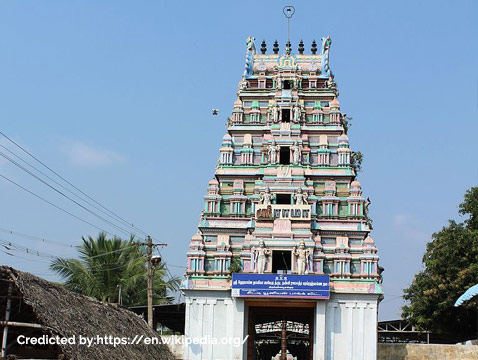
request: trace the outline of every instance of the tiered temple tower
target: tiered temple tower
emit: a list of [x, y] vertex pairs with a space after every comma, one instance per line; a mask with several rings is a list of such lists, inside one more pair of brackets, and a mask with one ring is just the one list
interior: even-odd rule
[[[349, 145], [346, 114], [341, 113], [336, 82], [329, 65], [330, 37], [323, 38], [320, 44], [312, 43], [310, 54], [305, 54], [303, 41], [299, 44], [298, 53], [293, 55], [289, 43], [281, 55], [276, 41], [272, 54], [267, 54], [266, 43], [262, 42], [260, 53], [256, 51], [253, 37], [247, 39], [246, 64], [220, 150], [214, 177], [209, 182], [197, 234], [192, 237], [188, 254], [187, 278], [184, 285], [187, 305], [186, 316], [186, 336], [243, 336], [255, 332], [249, 310], [261, 300], [271, 304], [278, 299], [264, 297], [248, 303], [248, 298], [231, 296], [231, 270], [241, 265], [242, 273], [259, 274], [328, 275], [330, 279], [330, 299], [314, 300], [311, 359], [356, 359], [373, 359], [376, 353], [376, 320], [377, 306], [382, 293], [377, 250], [370, 235], [371, 223], [368, 217], [369, 201], [364, 199], [360, 182], [356, 180], [356, 158]], [[254, 359], [254, 343], [243, 347], [203, 346], [199, 356], [191, 346], [186, 346], [186, 359]], [[298, 307], [296, 303], [286, 304], [291, 299], [282, 299], [283, 306]], [[343, 352], [355, 354], [342, 357]]]

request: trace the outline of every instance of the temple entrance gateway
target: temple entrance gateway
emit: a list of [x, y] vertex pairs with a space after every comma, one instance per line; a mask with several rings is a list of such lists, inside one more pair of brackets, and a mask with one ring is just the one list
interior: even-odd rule
[[271, 359], [278, 360], [313, 360], [313, 354], [314, 312], [315, 306], [315, 302], [294, 303], [287, 304], [282, 301], [280, 304], [272, 304], [269, 302], [252, 302], [249, 308], [248, 346], [247, 357], [248, 360], [267, 360]]

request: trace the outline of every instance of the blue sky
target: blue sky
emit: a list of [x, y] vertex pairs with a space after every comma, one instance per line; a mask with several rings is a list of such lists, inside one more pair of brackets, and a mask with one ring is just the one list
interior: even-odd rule
[[[213, 175], [226, 119], [232, 109], [236, 88], [244, 67], [246, 37], [253, 34], [258, 45], [265, 38], [270, 52], [276, 38], [282, 51], [288, 34], [281, 1], [202, 2], [118, 1], [0, 1], [0, 129], [97, 200], [168, 245], [162, 252], [170, 264], [184, 266], [189, 237], [194, 235], [208, 181]], [[385, 299], [380, 308], [380, 319], [397, 318], [401, 305], [400, 294], [420, 268], [426, 241], [452, 218], [458, 219], [457, 208], [466, 189], [478, 183], [477, 149], [478, 87], [477, 2], [471, 1], [379, 1], [289, 2], [297, 8], [290, 27], [293, 50], [303, 38], [308, 53], [311, 41], [329, 34], [333, 40], [330, 61], [339, 86], [341, 109], [354, 119], [349, 135], [352, 148], [364, 153], [363, 171], [359, 176], [365, 195], [371, 198], [370, 214], [374, 221], [373, 236], [377, 244], [384, 272]], [[63, 213], [0, 179], [0, 227], [76, 245], [83, 235], [97, 235], [97, 230]], [[112, 228], [82, 211], [4, 160], [0, 160], [0, 173], [112, 233]], [[24, 259], [0, 253], [0, 262], [56, 280], [48, 270], [48, 259], [19, 253]], [[71, 255], [72, 249], [0, 233], [0, 237], [55, 255]], [[220, 115], [212, 118], [210, 108], [220, 108]], [[172, 273], [181, 274], [181, 267], [171, 267]]]

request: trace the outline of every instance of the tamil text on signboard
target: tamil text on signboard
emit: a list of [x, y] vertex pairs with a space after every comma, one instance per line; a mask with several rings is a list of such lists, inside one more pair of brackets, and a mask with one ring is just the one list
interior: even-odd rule
[[269, 274], [256, 274], [234, 273], [232, 277], [232, 296], [239, 297], [270, 297], [316, 299], [328, 299], [330, 295], [330, 283], [328, 275], [291, 275]]

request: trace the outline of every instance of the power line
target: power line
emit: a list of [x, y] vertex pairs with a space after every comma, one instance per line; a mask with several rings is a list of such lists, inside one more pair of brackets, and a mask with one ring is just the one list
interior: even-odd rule
[[54, 174], [73, 188], [82, 194], [105, 210], [112, 214], [120, 220], [126, 223], [130, 224], [131, 227], [134, 228], [145, 235], [147, 235], [147, 233], [133, 225], [133, 224], [123, 218], [100, 203], [80, 189], [58, 173], [24, 148], [18, 144], [4, 133], [0, 131], [0, 134], [3, 136], [13, 144], [46, 168]]
[[[13, 140], [4, 133], [0, 131], [0, 134], [13, 144], [62, 180], [70, 186], [105, 210], [124, 223], [146, 236], [149, 234], [135, 226], [131, 223], [100, 203], [80, 189], [43, 162], [27, 150]], [[15, 162], [20, 168], [36, 178], [43, 183], [75, 203], [82, 208], [98, 217], [112, 226], [126, 233], [129, 233], [117, 225], [114, 225], [109, 221], [72, 199], [57, 189], [29, 171], [19, 164]], [[110, 233], [87, 221], [54, 204], [29, 190], [16, 183], [2, 175], [1, 176], [7, 180], [44, 201], [79, 220], [104, 232], [111, 235]], [[55, 181], [22, 158], [12, 152], [3, 146], [1, 146], [30, 166], [48, 178], [52, 181], [66, 189], [66, 188]], [[170, 277], [173, 277], [168, 267], [166, 265], [166, 269]], [[92, 205], [84, 199], [81, 200], [86, 203]], [[2, 156], [6, 157], [6, 155], [2, 153]], [[159, 250], [158, 248], [158, 253], [162, 256]], [[14, 162], [13, 158], [9, 160]], [[79, 196], [75, 194], [76, 197], [80, 198]]]
[[[5, 248], [10, 251], [21, 251], [33, 256], [39, 257], [45, 259], [54, 259], [63, 258], [65, 257], [51, 255], [34, 249], [23, 246], [0, 237], [0, 244]], [[131, 245], [129, 245], [117, 250], [109, 251], [96, 255], [91, 256], [87, 256], [88, 259], [93, 259], [106, 256], [115, 253], [121, 252], [134, 247], [141, 246], [146, 246], [139, 243], [134, 243]], [[102, 264], [92, 264], [100, 270], [109, 271], [119, 269], [129, 265], [131, 265], [127, 263], [125, 264], [111, 268], [102, 268]], [[164, 263], [164, 269], [168, 272], [167, 266], [182, 268], [186, 268], [185, 266], [173, 265], [169, 265], [166, 263]], [[8, 255], [12, 256], [16, 256], [16, 255], [8, 253]], [[30, 260], [26, 258], [21, 257], [19, 258]], [[169, 273], [170, 278], [174, 277]], [[88, 265], [91, 267], [91, 264]]]
[[126, 234], [132, 234], [123, 228], [119, 226], [99, 215], [78, 202], [54, 187], [27, 169], [23, 166], [0, 151], [0, 156], [2, 156], [6, 159], [11, 162], [18, 167], [32, 176], [39, 181], [66, 198], [74, 203], [83, 209], [88, 212], [109, 224], [109, 225]]
[[31, 255], [44, 258], [51, 257], [53, 258], [53, 256], [44, 254], [34, 249], [23, 247], [20, 246], [7, 241], [1, 240], [0, 241], [0, 245], [4, 247], [6, 250], [11, 251], [21, 251]]
[[[174, 277], [173, 276], [169, 269], [168, 265], [165, 262], [165, 268], [168, 274], [170, 279]], [[156, 249], [160, 257], [163, 258], [163, 257], [158, 247], [156, 247]]]
[[397, 300], [404, 297], [402, 296], [404, 295], [400, 295], [393, 297], [390, 299], [385, 300], [381, 301], [382, 305], [384, 303], [386, 303]]
[[[39, 259], [33, 259], [20, 256], [16, 254], [9, 253], [9, 252], [5, 250], [1, 250], [1, 251], [10, 256], [30, 261], [34, 261], [44, 263], [44, 261], [52, 261], [48, 259], [34, 254], [34, 253], [30, 252], [26, 253], [29, 255], [39, 257]], [[108, 271], [117, 270], [123, 268], [129, 264], [124, 264], [120, 266], [116, 266], [111, 268], [101, 267], [101, 264], [97, 264], [93, 266], [90, 265], [89, 270], [94, 273], [100, 272], [103, 271]], [[21, 251], [23, 250], [13, 248], [13, 245], [12, 247], [9, 251]], [[53, 256], [52, 255], [52, 259], [54, 260], [57, 258]], [[58, 273], [54, 270], [50, 270], [54, 273]], [[3, 245], [1, 246], [5, 247], [7, 246]], [[47, 264], [48, 267], [51, 264]], [[30, 249], [30, 250], [35, 251], [37, 250], [34, 250]]]
[[[3, 228], [0, 227], [0, 231], [15, 236], [30, 240], [36, 240], [66, 247], [71, 248], [78, 247], [78, 245], [69, 244], [69, 245], [66, 244], [58, 241], [48, 240], [42, 237], [37, 236], [29, 234], [27, 234]], [[123, 249], [134, 247], [140, 245], [137, 243], [133, 243], [133, 244], [125, 247], [121, 249], [115, 250], [110, 252], [106, 252], [102, 254], [91, 257], [89, 258], [94, 258], [96, 257], [103, 256], [103, 254], [109, 254], [125, 250]], [[7, 242], [8, 240], [3, 239]], [[129, 240], [125, 240], [123, 241], [127, 241]]]
[[5, 239], [1, 238], [0, 239], [0, 244], [2, 244], [6, 249], [11, 250], [18, 250], [28, 253], [26, 254], [31, 254], [35, 256], [47, 258], [55, 258], [55, 256], [45, 253], [39, 251], [31, 248], [25, 247], [25, 246], [13, 243]]
[[175, 265], [167, 264], [167, 266], [172, 267], [178, 268], [187, 269], [187, 266]]
[[20, 258], [21, 259], [28, 260], [30, 263], [31, 261], [42, 262], [43, 264], [44, 259], [43, 261], [41, 260], [22, 257], [14, 254], [9, 253], [7, 250], [0, 249], [0, 251], [1, 251], [7, 255], [14, 257]]
[[83, 219], [76, 215], [66, 210], [35, 193], [22, 186], [5, 176], [1, 174], [0, 173], [0, 177], [1, 177], [20, 188], [34, 196], [38, 198], [52, 206], [79, 220], [107, 234], [115, 236], [115, 235], [110, 233], [103, 229], [95, 225], [88, 221]]
[[[23, 238], [29, 240], [35, 240], [53, 244], [69, 248], [73, 248], [79, 246], [71, 244], [68, 245], [64, 243], [57, 241], [50, 240], [43, 237], [37, 236], [16, 231], [0, 227], [0, 231], [11, 235]], [[135, 243], [120, 249], [93, 256], [88, 258], [93, 258], [102, 256], [105, 254], [109, 254], [119, 252], [131, 247], [138, 246], [145, 246]], [[174, 265], [166, 263], [165, 262], [165, 266], [186, 269], [187, 266], [178, 265]], [[158, 253], [161, 254], [158, 248], [157, 249]], [[8, 240], [3, 239], [6, 241]]]
[[[99, 211], [103, 214], [117, 221], [117, 218], [113, 216], [109, 213], [103, 210], [91, 202], [85, 199], [69, 189], [65, 186], [48, 175], [12, 151], [4, 145], [0, 144], [0, 146], [18, 159], [44, 176], [48, 179], [56, 184], [66, 191], [95, 209]], [[120, 223], [130, 227], [133, 229], [138, 230], [146, 235], [147, 234], [133, 226], [126, 221], [121, 220]], [[26, 170], [4, 154], [0, 153], [2, 156], [23, 170], [28, 171]], [[30, 175], [34, 176], [29, 172]]]
[[32, 235], [14, 231], [15, 230], [9, 230], [4, 228], [0, 228], [0, 231], [8, 234], [26, 239], [33, 240], [38, 240], [44, 242], [53, 244], [70, 248], [72, 248], [76, 245], [70, 244], [68, 245], [64, 243], [58, 241], [48, 240], [42, 237], [40, 237]]
[[[7, 240], [0, 238], [0, 245], [4, 247], [7, 251], [20, 251], [32, 256], [36, 256], [45, 260], [55, 260], [62, 257], [47, 254], [34, 249], [25, 247], [21, 245], [16, 244]], [[88, 264], [91, 271], [108, 271], [115, 270], [126, 267], [131, 264], [126, 263], [119, 266], [115, 266], [111, 268], [106, 267], [102, 267], [102, 264]], [[118, 249], [120, 250], [110, 252], [106, 252], [102, 254], [95, 256], [89, 257], [89, 259], [107, 255], [116, 252], [125, 250], [123, 249]], [[16, 257], [27, 260], [33, 260], [13, 254], [9, 253], [8, 254], [5, 250], [1, 250], [8, 255]], [[35, 261], [41, 261], [40, 259]]]

